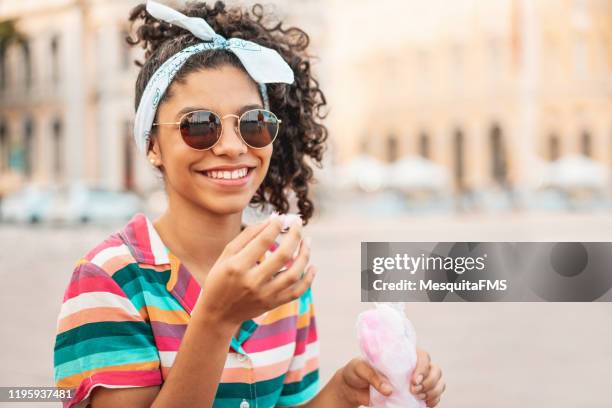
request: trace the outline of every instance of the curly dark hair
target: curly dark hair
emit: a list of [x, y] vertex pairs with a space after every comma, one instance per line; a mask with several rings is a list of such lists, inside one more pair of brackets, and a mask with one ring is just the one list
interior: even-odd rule
[[[274, 16], [266, 12], [261, 4], [254, 4], [250, 11], [239, 7], [227, 8], [223, 1], [216, 1], [213, 6], [200, 2], [189, 2], [179, 11], [188, 16], [204, 18], [214, 31], [228, 39], [234, 37], [249, 40], [277, 51], [294, 71], [294, 84], [267, 84], [270, 108], [283, 122], [273, 146], [273, 152], [267, 175], [251, 200], [251, 204], [260, 207], [270, 204], [280, 213], [287, 213], [289, 209], [288, 193], [292, 190], [296, 196], [297, 206], [306, 225], [313, 213], [314, 207], [308, 195], [309, 183], [313, 181], [313, 172], [307, 160], [320, 167], [329, 130], [319, 121], [327, 116], [321, 109], [326, 103], [326, 99], [311, 71], [311, 57], [306, 51], [310, 41], [308, 34], [296, 27], [285, 28]], [[147, 12], [145, 4], [138, 4], [130, 13], [131, 29], [138, 20], [142, 22], [135, 30], [136, 38], [126, 37], [126, 41], [131, 45], [143, 44], [145, 62], [134, 61], [141, 68], [135, 86], [135, 110], [138, 106], [143, 92], [152, 75], [165, 60], [182, 49], [202, 41], [183, 28], [156, 19]], [[192, 55], [172, 80], [182, 84], [187, 74], [203, 69], [218, 67], [227, 64], [245, 70], [238, 58], [232, 52], [217, 49]], [[170, 86], [159, 103], [171, 97]], [[266, 24], [273, 19], [273, 24]]]

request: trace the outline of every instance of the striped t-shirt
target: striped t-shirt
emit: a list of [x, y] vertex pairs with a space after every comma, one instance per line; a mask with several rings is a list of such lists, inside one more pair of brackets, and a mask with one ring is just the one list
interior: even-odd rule
[[[85, 407], [89, 405], [91, 392], [95, 387], [120, 388], [162, 385], [172, 366], [201, 288], [196, 279], [166, 247], [149, 219], [142, 213], [138, 213], [120, 230], [112, 234], [77, 262], [66, 290], [57, 323], [57, 333], [54, 350], [54, 375], [56, 386], [71, 389], [73, 397], [63, 407]], [[303, 404], [316, 395], [319, 386], [318, 341], [310, 288], [301, 297], [242, 324], [238, 337], [232, 338], [213, 407], [260, 408], [293, 406]], [[268, 255], [278, 246], [274, 244], [264, 256]]]

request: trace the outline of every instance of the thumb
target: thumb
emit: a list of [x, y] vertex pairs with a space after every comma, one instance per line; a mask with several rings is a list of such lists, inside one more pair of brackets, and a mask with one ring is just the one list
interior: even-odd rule
[[365, 380], [379, 392], [384, 395], [388, 396], [392, 393], [393, 389], [389, 382], [380, 374], [369, 364], [363, 360], [359, 360], [356, 370], [358, 376]]
[[228, 255], [234, 255], [240, 251], [252, 240], [261, 232], [265, 229], [266, 226], [270, 223], [271, 219], [267, 219], [263, 221], [255, 224], [253, 224], [248, 226], [229, 243], [226, 248]]

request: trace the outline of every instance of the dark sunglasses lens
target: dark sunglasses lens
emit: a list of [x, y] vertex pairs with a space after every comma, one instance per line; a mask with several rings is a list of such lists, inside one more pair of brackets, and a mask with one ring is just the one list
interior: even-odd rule
[[186, 144], [193, 148], [198, 150], [207, 149], [213, 146], [217, 141], [221, 132], [221, 125], [220, 118], [212, 112], [206, 111], [196, 111], [185, 115], [181, 121], [180, 126], [180, 132]]
[[240, 124], [240, 132], [246, 143], [250, 146], [257, 148], [262, 148], [272, 143], [278, 131], [279, 127], [278, 118], [271, 112], [261, 109], [256, 109], [254, 110], [248, 111], [241, 117]]

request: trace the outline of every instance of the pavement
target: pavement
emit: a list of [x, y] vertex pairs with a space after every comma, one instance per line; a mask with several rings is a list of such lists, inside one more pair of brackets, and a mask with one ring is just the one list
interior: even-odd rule
[[[612, 407], [612, 398], [608, 390], [612, 376], [612, 303], [409, 303], [406, 310], [417, 331], [419, 345], [430, 353], [432, 360], [442, 368], [447, 388], [439, 408], [513, 407], [600, 408]], [[549, 214], [515, 214], [509, 213], [450, 216], [439, 215], [362, 217], [355, 213], [343, 212], [317, 218], [305, 228], [312, 239], [312, 262], [319, 267], [313, 289], [321, 349], [321, 377], [325, 383], [337, 369], [359, 353], [356, 342], [355, 322], [358, 313], [372, 306], [360, 302], [360, 241], [609, 241], [612, 234], [612, 216], [607, 214], [591, 215]], [[0, 274], [2, 281], [0, 303], [5, 321], [0, 343], [4, 364], [0, 374], [0, 386], [48, 386], [53, 384], [52, 355], [56, 320], [65, 287], [76, 260], [121, 225], [76, 227], [21, 226], [1, 224], [0, 229]], [[57, 404], [43, 403], [29, 406], [49, 407]], [[26, 406], [22, 404], [0, 404], [0, 406]]]

